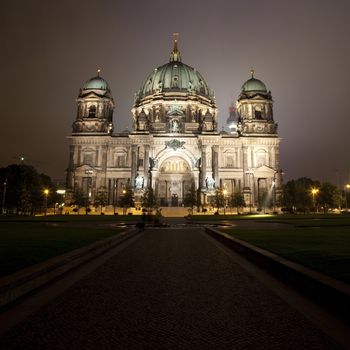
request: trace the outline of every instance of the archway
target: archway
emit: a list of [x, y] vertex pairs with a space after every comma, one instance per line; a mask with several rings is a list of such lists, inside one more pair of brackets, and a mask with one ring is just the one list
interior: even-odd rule
[[157, 190], [159, 201], [161, 206], [182, 206], [184, 198], [186, 194], [190, 189], [193, 178], [191, 171], [191, 167], [186, 160], [179, 156], [170, 156], [163, 161], [159, 167], [159, 172], [157, 184]]

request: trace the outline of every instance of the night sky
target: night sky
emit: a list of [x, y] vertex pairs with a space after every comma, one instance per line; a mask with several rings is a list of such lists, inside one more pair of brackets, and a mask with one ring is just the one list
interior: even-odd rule
[[226, 123], [229, 105], [237, 99], [241, 86], [250, 76], [251, 67], [255, 68], [255, 76], [265, 82], [275, 101], [274, 116], [279, 125], [279, 134], [281, 138], [281, 166], [287, 179], [307, 176], [341, 185], [350, 179], [349, 134], [350, 120], [349, 107], [350, 85], [350, 1], [263, 1], [259, 0], [243, 1], [226, 0], [204, 1], [178, 0], [118, 1], [114, 0], [56, 1], [13, 0], [2, 4], [0, 16], [1, 36], [1, 124], [0, 167], [16, 162], [20, 155], [24, 154], [27, 162], [56, 179], [63, 179], [68, 163], [68, 145], [66, 137], [71, 133], [71, 126], [76, 114], [75, 100], [80, 87], [101, 68], [101, 75], [109, 82], [116, 105], [114, 116], [115, 131], [120, 131], [131, 125], [131, 110], [134, 94], [152, 70], [168, 61], [172, 45], [172, 32], [180, 32], [179, 45], [183, 62], [196, 68], [215, 92], [219, 109], [220, 130]]

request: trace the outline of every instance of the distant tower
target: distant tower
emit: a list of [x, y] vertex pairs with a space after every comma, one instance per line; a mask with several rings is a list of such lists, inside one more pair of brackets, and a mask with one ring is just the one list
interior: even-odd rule
[[237, 124], [236, 113], [236, 109], [233, 103], [229, 108], [229, 116], [226, 122], [227, 122], [227, 125], [230, 131], [230, 134], [236, 134], [237, 130]]
[[78, 134], [95, 134], [97, 135], [102, 134], [104, 135], [113, 133], [113, 117], [114, 103], [108, 83], [100, 76], [100, 69], [96, 76], [87, 81], [81, 90], [77, 99], [77, 114], [76, 119], [73, 124], [73, 135]]
[[274, 122], [273, 117], [273, 102], [271, 94], [267, 89], [264, 83], [254, 77], [254, 72], [252, 69], [251, 74], [251, 78], [244, 83], [241, 89], [241, 92], [236, 103], [237, 119], [237, 126], [239, 134], [243, 136], [247, 136], [267, 134], [277, 134], [277, 123]]

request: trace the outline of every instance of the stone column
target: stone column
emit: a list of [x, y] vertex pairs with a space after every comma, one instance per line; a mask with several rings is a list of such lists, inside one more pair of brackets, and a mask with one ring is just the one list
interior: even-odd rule
[[144, 167], [144, 187], [147, 188], [149, 184], [148, 185], [149, 175], [149, 152], [150, 146], [148, 145], [144, 145], [144, 159], [143, 163]]
[[131, 187], [134, 187], [135, 185], [135, 181], [137, 172], [137, 168], [138, 154], [138, 145], [133, 144], [131, 147], [131, 183]]
[[102, 171], [104, 178], [104, 183], [100, 184], [107, 188], [107, 159], [108, 145], [106, 144], [102, 146]]
[[248, 150], [246, 146], [242, 146], [243, 166], [243, 187], [245, 188], [249, 186], [249, 174], [247, 173], [248, 169]]
[[213, 178], [215, 181], [215, 187], [219, 188], [220, 187], [219, 174], [219, 158], [218, 154], [219, 150], [219, 146], [218, 145], [214, 145], [213, 147], [212, 145], [212, 168]]
[[72, 189], [74, 188], [74, 175], [73, 177], [75, 165], [74, 164], [74, 148], [76, 148], [72, 145], [70, 145], [69, 148], [70, 153], [69, 158], [69, 164], [67, 173], [66, 184], [67, 188]]
[[77, 164], [79, 167], [82, 163], [81, 154], [81, 150], [82, 148], [80, 144], [78, 147], [77, 163]]
[[206, 188], [206, 175], [207, 171], [206, 168], [207, 164], [206, 159], [206, 145], [202, 145], [201, 150], [201, 184], [201, 188]]

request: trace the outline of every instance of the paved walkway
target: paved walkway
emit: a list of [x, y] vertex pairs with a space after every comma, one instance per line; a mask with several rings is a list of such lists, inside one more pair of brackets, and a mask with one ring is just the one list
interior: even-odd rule
[[148, 229], [145, 234], [80, 281], [3, 336], [0, 342], [0, 349], [85, 349], [270, 349], [318, 349], [337, 349], [333, 342], [302, 316], [251, 276], [209, 240], [200, 228]]

